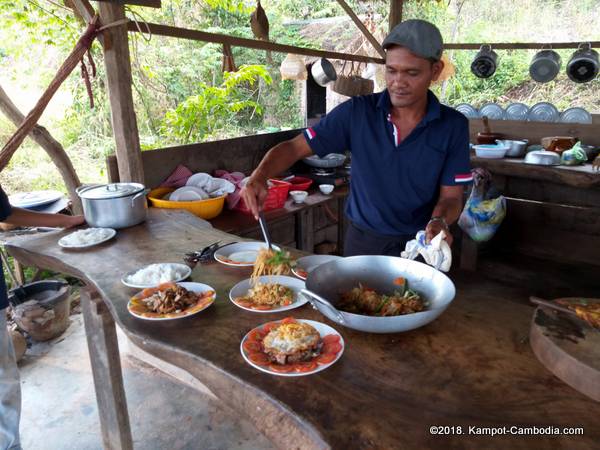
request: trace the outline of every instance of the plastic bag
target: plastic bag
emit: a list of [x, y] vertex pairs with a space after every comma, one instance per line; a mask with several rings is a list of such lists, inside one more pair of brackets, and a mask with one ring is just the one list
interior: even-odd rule
[[474, 184], [473, 188], [459, 219], [458, 224], [463, 231], [469, 235], [471, 239], [477, 242], [482, 242], [490, 240], [494, 235], [502, 222], [506, 214], [506, 200], [503, 195], [498, 195], [491, 186], [491, 174], [485, 169], [478, 168], [473, 170]]
[[586, 162], [588, 158], [586, 153], [581, 146], [581, 142], [579, 140], [571, 149], [563, 151], [561, 155], [561, 163], [565, 165], [578, 165]]

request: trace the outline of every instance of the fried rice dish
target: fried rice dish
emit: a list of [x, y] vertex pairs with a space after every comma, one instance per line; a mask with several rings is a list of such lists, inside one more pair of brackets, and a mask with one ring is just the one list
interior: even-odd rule
[[242, 306], [260, 309], [271, 309], [279, 307], [291, 305], [294, 301], [293, 298], [294, 294], [292, 289], [283, 285], [276, 283], [256, 283], [248, 292], [246, 296], [236, 298], [235, 301]]

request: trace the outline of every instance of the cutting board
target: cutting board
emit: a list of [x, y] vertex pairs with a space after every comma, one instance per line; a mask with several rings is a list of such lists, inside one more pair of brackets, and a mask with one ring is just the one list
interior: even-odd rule
[[[569, 314], [553, 310], [540, 305], [535, 311], [531, 324], [530, 335], [530, 343], [533, 351], [542, 364], [555, 375], [573, 388], [596, 401], [600, 402], [600, 330], [593, 328], [581, 319]], [[600, 302], [600, 299], [588, 299], [589, 302]], [[577, 300], [574, 298], [565, 298], [561, 300]]]

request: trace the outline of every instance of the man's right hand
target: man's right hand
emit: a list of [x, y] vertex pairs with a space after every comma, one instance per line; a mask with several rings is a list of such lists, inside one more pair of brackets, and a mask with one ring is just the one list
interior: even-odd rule
[[257, 174], [253, 174], [241, 191], [241, 195], [245, 202], [247, 207], [250, 209], [256, 220], [258, 220], [259, 211], [262, 210], [263, 205], [268, 193], [267, 179]]

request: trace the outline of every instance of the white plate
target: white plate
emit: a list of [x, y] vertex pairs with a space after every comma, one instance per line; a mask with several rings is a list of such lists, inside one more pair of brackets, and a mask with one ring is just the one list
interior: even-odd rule
[[[298, 373], [282, 373], [271, 370], [266, 366], [260, 366], [250, 361], [243, 347], [243, 345], [251, 331], [245, 335], [240, 344], [240, 351], [243, 357], [246, 362], [260, 371], [274, 375], [286, 377], [296, 377], [314, 374], [326, 369], [337, 362], [342, 355], [345, 349], [345, 343], [343, 337], [333, 328], [323, 323], [310, 320], [296, 319], [299, 323], [306, 323], [314, 327], [319, 333], [322, 339], [325, 335], [334, 334], [340, 337], [340, 343], [342, 347], [333, 361], [327, 364], [319, 365], [313, 371]], [[261, 328], [263, 325], [256, 328]]]
[[53, 202], [64, 196], [64, 194], [60, 192], [52, 190], [42, 190], [38, 191], [34, 191], [14, 194], [9, 197], [9, 203], [13, 206], [23, 208], [27, 208], [45, 205]]
[[559, 112], [555, 106], [550, 103], [546, 102], [539, 102], [531, 107], [528, 116], [529, 121], [556, 122], [558, 121], [560, 116]]
[[[259, 250], [267, 248], [267, 244], [263, 242], [254, 241], [252, 242], [242, 242], [226, 245], [220, 248], [215, 252], [214, 257], [217, 261], [228, 266], [239, 267], [249, 267], [253, 266]], [[278, 246], [273, 245], [274, 250], [280, 250]]]
[[[193, 282], [183, 282], [177, 284], [188, 290], [197, 293], [202, 293], [210, 290], [215, 292], [210, 302], [206, 304], [203, 308], [197, 310], [191, 313], [178, 316], [174, 317], [147, 317], [139, 315], [129, 309], [131, 301], [130, 299], [128, 302], [127, 308], [130, 314], [137, 318], [150, 321], [160, 321], [175, 320], [184, 318], [189, 317], [198, 313], [206, 309], [213, 304], [216, 298], [216, 291], [210, 286], [205, 284]], [[135, 295], [142, 293], [140, 292]]]
[[478, 110], [471, 105], [467, 103], [462, 103], [455, 106], [454, 109], [461, 113], [466, 117], [470, 119], [473, 118], [479, 118], [480, 116]]
[[486, 116], [491, 120], [505, 120], [505, 112], [502, 107], [495, 103], [487, 103], [479, 109], [479, 114], [481, 117]]
[[592, 124], [592, 116], [588, 111], [583, 108], [577, 107], [567, 109], [560, 114], [560, 122], [567, 123], [575, 123]]
[[[68, 249], [78, 249], [91, 247], [100, 244], [109, 240], [113, 238], [117, 233], [115, 229], [109, 228], [103, 228], [104, 230], [108, 230], [109, 232], [106, 237], [100, 240], [86, 244], [76, 245], [69, 244], [65, 239], [66, 238], [75, 232], [69, 234], [59, 239], [58, 244], [60, 247]], [[88, 228], [86, 230], [95, 229], [93, 228]]]
[[[188, 266], [184, 264], [178, 263], [159, 263], [160, 265], [169, 266], [174, 266], [178, 269], [184, 270], [184, 275], [176, 279], [163, 281], [166, 282], [177, 282], [182, 281], [188, 278], [192, 274], [192, 269]], [[121, 282], [126, 286], [133, 288], [137, 288], [141, 289], [154, 287], [161, 283], [156, 284], [142, 285], [128, 282], [127, 279], [134, 274], [139, 270], [143, 269], [149, 265], [130, 271], [123, 275]]]
[[240, 305], [235, 302], [234, 299], [246, 296], [251, 286], [251, 279], [244, 280], [238, 283], [230, 290], [229, 297], [232, 302], [241, 309], [257, 313], [272, 313], [285, 311], [297, 308], [307, 303], [307, 299], [303, 296], [300, 296], [300, 291], [305, 287], [305, 283], [298, 279], [292, 277], [279, 275], [268, 275], [258, 277], [258, 283], [277, 283], [285, 286], [291, 289], [294, 293], [293, 298], [293, 302], [291, 305], [275, 308], [268, 310], [259, 310], [246, 307]]
[[508, 120], [527, 121], [529, 112], [529, 107], [523, 103], [511, 103], [506, 109], [506, 117]]
[[317, 267], [322, 264], [341, 258], [340, 256], [332, 255], [309, 255], [311, 256], [300, 257], [296, 262], [296, 267], [292, 268], [292, 271], [294, 275], [303, 280], [306, 280], [306, 276], [305, 276], [299, 271], [303, 271], [309, 273]]

